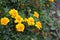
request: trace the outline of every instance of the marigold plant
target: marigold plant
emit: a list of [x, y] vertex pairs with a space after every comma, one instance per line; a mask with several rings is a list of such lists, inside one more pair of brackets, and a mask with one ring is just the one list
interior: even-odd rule
[[[59, 32], [56, 30], [60, 28], [57, 27], [59, 26], [57, 22], [56, 24], [58, 17], [56, 14], [57, 14], [59, 13], [53, 14], [56, 12], [54, 11], [59, 12], [55, 10], [55, 11], [52, 9], [57, 9], [53, 7], [57, 6], [56, 7], [58, 6], [54, 5], [55, 4], [57, 0], [0, 0], [0, 40], [56, 40], [54, 39], [59, 40], [59, 37], [56, 35], [60, 35], [56, 33]], [[54, 18], [52, 17], [53, 15], [54, 17]], [[54, 20], [56, 19], [56, 21]], [[59, 20], [58, 22], [60, 22]], [[55, 17], [56, 16], [56, 18]]]

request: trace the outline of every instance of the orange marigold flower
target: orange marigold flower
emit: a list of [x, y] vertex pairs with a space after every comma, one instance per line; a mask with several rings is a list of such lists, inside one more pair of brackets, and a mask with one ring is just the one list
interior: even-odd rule
[[34, 25], [34, 19], [31, 17], [29, 17], [27, 21], [28, 25]]
[[42, 25], [40, 21], [37, 21], [35, 25], [39, 30], [42, 28]]
[[34, 11], [34, 15], [32, 16], [36, 16], [34, 17], [39, 18], [39, 16], [38, 12]]
[[23, 18], [19, 15], [18, 14], [15, 18], [15, 21], [13, 22], [17, 23], [21, 23], [23, 20]]
[[14, 17], [15, 19], [16, 15], [18, 15], [18, 11], [14, 9], [11, 9], [9, 12], [9, 13], [13, 19]]
[[24, 26], [24, 25], [20, 23], [16, 25], [16, 30], [20, 32], [23, 32], [25, 27]]
[[46, 4], [47, 7], [49, 7], [49, 4]]
[[54, 2], [56, 0], [49, 0], [49, 2]]
[[7, 25], [10, 20], [6, 17], [2, 17], [4, 18], [1, 18], [1, 25]]

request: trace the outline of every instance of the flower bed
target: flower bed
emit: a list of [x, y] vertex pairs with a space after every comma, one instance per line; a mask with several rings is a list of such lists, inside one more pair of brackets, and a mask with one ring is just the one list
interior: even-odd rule
[[[53, 23], [53, 19], [51, 18], [49, 14], [51, 11], [54, 5], [54, 2], [57, 0], [43, 0], [45, 1], [41, 0], [2, 0], [4, 1], [1, 0], [0, 5], [0, 40], [48, 40], [49, 39], [50, 40], [56, 37], [56, 35], [53, 36], [55, 37], [51, 36], [55, 33], [53, 32], [51, 32], [51, 27], [54, 27], [53, 24], [50, 23]], [[53, 28], [52, 31], [55, 31]]]

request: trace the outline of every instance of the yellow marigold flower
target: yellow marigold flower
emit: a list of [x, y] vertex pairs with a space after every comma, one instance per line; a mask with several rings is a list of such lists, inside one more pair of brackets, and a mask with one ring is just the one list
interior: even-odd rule
[[31, 17], [29, 17], [27, 21], [28, 25], [34, 25], [34, 19]]
[[49, 2], [54, 2], [56, 0], [49, 0]]
[[16, 15], [18, 15], [18, 11], [14, 9], [11, 9], [9, 12], [9, 13], [13, 19], [14, 17], [15, 19]]
[[24, 22], [27, 22], [27, 18], [24, 18]]
[[40, 21], [37, 21], [35, 26], [40, 30], [42, 27], [42, 25]]
[[15, 21], [13, 22], [17, 23], [21, 23], [23, 20], [23, 18], [19, 15], [18, 14], [15, 18]]
[[34, 15], [32, 16], [36, 16], [34, 17], [39, 18], [39, 16], [38, 12], [34, 11]]
[[1, 25], [7, 25], [10, 20], [6, 17], [2, 17], [4, 18], [1, 18]]
[[20, 23], [16, 25], [16, 30], [20, 32], [23, 32], [25, 27], [24, 26], [24, 25]]

